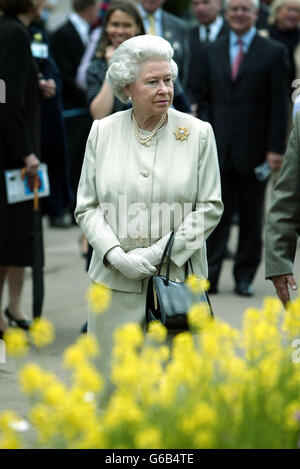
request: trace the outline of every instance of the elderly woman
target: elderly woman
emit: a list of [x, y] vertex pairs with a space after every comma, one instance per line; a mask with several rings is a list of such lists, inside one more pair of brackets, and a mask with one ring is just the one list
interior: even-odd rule
[[207, 277], [207, 266], [205, 241], [218, 223], [223, 209], [220, 192], [220, 182], [215, 139], [210, 125], [193, 117], [170, 108], [173, 97], [173, 83], [177, 75], [177, 66], [172, 59], [173, 51], [169, 43], [159, 36], [142, 35], [129, 39], [121, 44], [113, 55], [107, 74], [107, 81], [120, 101], [124, 103], [131, 101], [132, 109], [119, 112], [94, 123], [87, 144], [77, 198], [76, 219], [94, 250], [89, 272], [93, 282], [105, 284], [112, 290], [112, 303], [104, 316], [92, 315], [89, 319], [89, 331], [97, 335], [102, 352], [101, 369], [107, 373], [113, 332], [115, 328], [128, 321], [140, 322], [144, 316], [147, 280], [155, 271], [171, 231], [177, 229], [171, 257], [171, 277], [184, 280], [184, 265], [188, 259], [192, 259], [195, 275]]

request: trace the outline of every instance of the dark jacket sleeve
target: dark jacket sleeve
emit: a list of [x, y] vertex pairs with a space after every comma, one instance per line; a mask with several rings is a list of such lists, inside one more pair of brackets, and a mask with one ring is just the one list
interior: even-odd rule
[[7, 37], [6, 44], [1, 44], [0, 57], [0, 61], [1, 77], [4, 81], [6, 86], [6, 103], [0, 105], [0, 124], [1, 134], [7, 148], [8, 148], [13, 159], [21, 159], [33, 152], [29, 129], [24, 119], [25, 103], [24, 98], [32, 61], [29, 37], [25, 30], [18, 26], [12, 27], [10, 37]]
[[292, 273], [297, 244], [297, 239], [300, 233], [300, 134], [300, 115], [299, 112], [296, 116], [294, 127], [289, 140], [288, 145], [279, 179], [274, 189], [272, 197], [273, 201], [268, 214], [266, 230], [265, 256], [266, 270], [265, 274], [267, 278], [276, 275], [282, 275]]

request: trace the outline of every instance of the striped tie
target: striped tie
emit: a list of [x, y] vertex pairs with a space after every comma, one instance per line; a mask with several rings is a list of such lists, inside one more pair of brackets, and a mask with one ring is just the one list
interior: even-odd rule
[[237, 76], [239, 69], [241, 63], [244, 55], [243, 47], [243, 43], [241, 39], [238, 39], [239, 49], [239, 50], [232, 64], [231, 70], [232, 80], [235, 80]]

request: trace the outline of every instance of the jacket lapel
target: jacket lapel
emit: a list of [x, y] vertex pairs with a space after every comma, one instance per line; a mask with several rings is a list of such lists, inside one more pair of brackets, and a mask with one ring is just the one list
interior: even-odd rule
[[223, 70], [225, 76], [231, 80], [231, 68], [230, 64], [229, 47], [229, 36], [227, 35], [217, 40], [216, 42], [217, 48], [216, 46], [217, 52], [216, 63], [219, 63]]
[[253, 67], [253, 65], [257, 60], [257, 46], [259, 42], [260, 38], [257, 34], [256, 34], [253, 39], [247, 52], [243, 58], [235, 81], [239, 80], [247, 71]]

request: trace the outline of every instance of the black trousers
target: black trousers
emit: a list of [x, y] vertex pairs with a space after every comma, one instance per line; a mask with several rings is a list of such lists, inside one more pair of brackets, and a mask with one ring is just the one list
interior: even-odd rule
[[[67, 133], [68, 147], [69, 163], [70, 173], [70, 180], [71, 188], [76, 199], [77, 190], [80, 177], [85, 150], [87, 140], [92, 123], [91, 119], [88, 115], [84, 115], [80, 116], [68, 118], [65, 119]], [[77, 205], [75, 201], [74, 206]]]
[[224, 211], [220, 222], [207, 241], [207, 252], [209, 272], [209, 278], [212, 288], [217, 288], [219, 278], [229, 236], [233, 212], [234, 210], [238, 210], [239, 220], [239, 236], [237, 252], [235, 258], [233, 270], [234, 279], [236, 283], [245, 282], [250, 284], [253, 280], [261, 259], [262, 241], [262, 227], [263, 219], [266, 182], [262, 182], [258, 181], [254, 173], [249, 175], [242, 175], [238, 173], [232, 168], [221, 172], [221, 176], [222, 198], [224, 206]]

